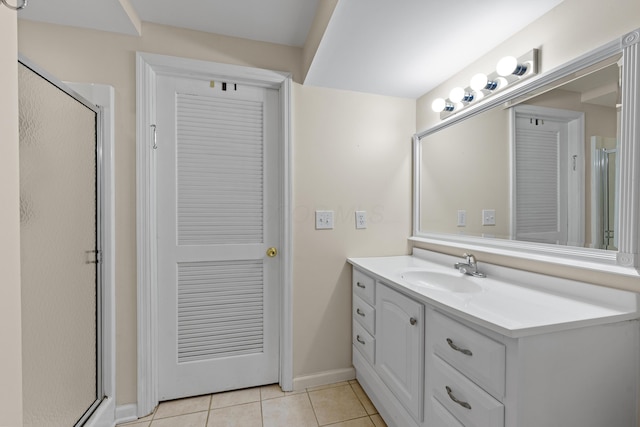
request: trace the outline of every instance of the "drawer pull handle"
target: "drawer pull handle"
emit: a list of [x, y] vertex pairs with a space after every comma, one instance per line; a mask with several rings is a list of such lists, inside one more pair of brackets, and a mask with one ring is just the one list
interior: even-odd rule
[[364, 317], [365, 317], [365, 313], [363, 312], [358, 308], [357, 307], [356, 313], [361, 316]]
[[364, 345], [367, 343], [365, 341], [361, 339], [359, 335], [358, 334], [356, 338], [358, 342]]
[[410, 325], [414, 326], [415, 325], [417, 324], [417, 319], [413, 317], [411, 317], [410, 320]]
[[463, 349], [455, 345], [451, 339], [449, 338], [446, 339], [446, 340], [449, 346], [454, 350], [462, 353], [468, 356], [472, 356], [472, 352], [471, 351], [467, 349]]
[[446, 388], [447, 393], [451, 400], [463, 407], [467, 409], [471, 410], [471, 406], [468, 402], [461, 401], [454, 396], [452, 391], [450, 387], [446, 386], [445, 388]]
[[357, 282], [357, 286], [360, 288], [364, 289], [367, 287], [359, 282]]

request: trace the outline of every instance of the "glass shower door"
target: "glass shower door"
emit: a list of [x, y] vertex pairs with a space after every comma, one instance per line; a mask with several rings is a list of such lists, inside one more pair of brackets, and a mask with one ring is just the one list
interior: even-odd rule
[[100, 370], [100, 248], [97, 168], [99, 149], [97, 134], [100, 109], [83, 101], [60, 84], [20, 62], [19, 67], [21, 264], [22, 285], [23, 379], [24, 426], [70, 427], [82, 425], [103, 397]]

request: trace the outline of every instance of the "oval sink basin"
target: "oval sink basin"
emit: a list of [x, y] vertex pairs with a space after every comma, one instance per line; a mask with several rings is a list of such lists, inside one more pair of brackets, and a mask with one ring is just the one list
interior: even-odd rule
[[434, 289], [455, 292], [470, 293], [481, 292], [483, 289], [468, 276], [456, 271], [449, 273], [426, 270], [409, 270], [401, 273], [401, 278], [415, 285], [428, 287]]

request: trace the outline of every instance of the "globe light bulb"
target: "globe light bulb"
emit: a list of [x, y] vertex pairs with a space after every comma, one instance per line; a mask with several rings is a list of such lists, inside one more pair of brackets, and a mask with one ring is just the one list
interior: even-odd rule
[[464, 99], [465, 95], [465, 90], [460, 87], [456, 87], [451, 90], [451, 91], [449, 95], [449, 99], [454, 103], [459, 103]]
[[446, 106], [446, 102], [445, 100], [441, 98], [436, 98], [432, 103], [432, 110], [435, 112], [443, 112]]
[[510, 56], [508, 56], [503, 58], [497, 63], [496, 68], [496, 72], [501, 76], [507, 76], [511, 75], [517, 66], [517, 58]]
[[487, 75], [486, 75], [482, 73], [478, 73], [473, 76], [470, 81], [470, 86], [473, 90], [477, 92], [483, 90], [487, 86], [488, 80]]
[[504, 77], [508, 76], [512, 74], [519, 76], [521, 76], [525, 74], [528, 68], [526, 64], [519, 64], [517, 59], [512, 56], [508, 56], [503, 58], [498, 62], [496, 67], [496, 71], [499, 75]]

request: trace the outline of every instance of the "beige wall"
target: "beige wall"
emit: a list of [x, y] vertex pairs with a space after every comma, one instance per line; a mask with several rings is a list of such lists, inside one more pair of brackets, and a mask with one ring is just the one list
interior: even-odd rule
[[[294, 92], [294, 216], [294, 377], [351, 366], [351, 273], [345, 261], [346, 257], [395, 255], [407, 253], [406, 237], [410, 234], [411, 138], [414, 129], [415, 104], [413, 100], [296, 85]], [[336, 227], [332, 230], [315, 230], [314, 210], [334, 210]], [[367, 211], [368, 229], [355, 230], [355, 210]]]
[[0, 169], [0, 349], [0, 426], [22, 426], [22, 375], [20, 256], [19, 194], [18, 147], [18, 118], [17, 31], [16, 12], [0, 6], [0, 84]]
[[[438, 97], [446, 98], [450, 89], [456, 86], [467, 86], [471, 76], [477, 72], [488, 72], [494, 68], [497, 61], [505, 55], [521, 55], [533, 48], [541, 48], [541, 73], [550, 70], [576, 57], [613, 40], [628, 32], [640, 28], [640, 3], [636, 0], [612, 0], [603, 5], [601, 0], [565, 0], [560, 5], [466, 68], [441, 85], [417, 100], [416, 128], [423, 131], [438, 122], [438, 114], [431, 111], [431, 102]], [[488, 254], [478, 253], [478, 257], [482, 261], [505, 265], [618, 288], [640, 290], [637, 278], [598, 273]], [[446, 247], [420, 244], [419, 246], [460, 256], [465, 251]]]
[[[294, 325], [294, 375], [301, 376], [351, 367], [350, 315], [351, 311], [349, 273], [345, 260], [346, 256], [407, 253], [406, 237], [410, 234], [411, 136], [415, 131], [415, 101], [316, 88], [307, 88], [296, 84], [294, 88], [293, 120], [294, 136]], [[122, 404], [136, 401], [136, 257], [135, 222], [135, 51], [142, 51], [279, 70], [291, 71], [297, 80], [301, 74], [302, 49], [243, 40], [143, 23], [143, 36], [139, 38], [32, 22], [19, 21], [19, 51], [62, 80], [110, 84], [116, 88], [116, 108], [115, 163], [116, 171], [116, 305], [117, 327], [117, 403]], [[336, 230], [315, 232], [312, 212], [319, 208], [336, 210]], [[369, 229], [354, 231], [354, 212], [357, 208], [367, 210], [369, 217]]]
[[[488, 235], [508, 238], [510, 233], [510, 163], [509, 112], [503, 109], [496, 108], [434, 133], [422, 139], [421, 210], [420, 229], [426, 231], [471, 235], [476, 236]], [[496, 226], [482, 226], [482, 209], [495, 209]], [[466, 227], [457, 227], [457, 210], [466, 210]]]

